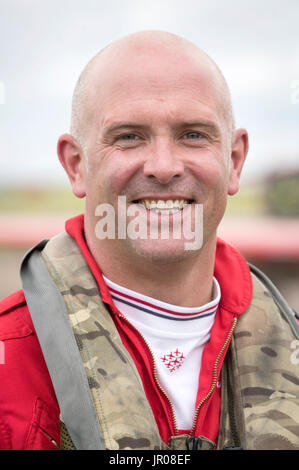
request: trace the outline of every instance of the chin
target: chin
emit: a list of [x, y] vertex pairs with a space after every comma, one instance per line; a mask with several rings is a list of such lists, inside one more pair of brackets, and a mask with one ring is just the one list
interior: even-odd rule
[[134, 240], [134, 244], [132, 239], [131, 244], [131, 251], [134, 251], [134, 255], [157, 264], [164, 264], [175, 263], [189, 259], [193, 256], [194, 257], [198, 250], [194, 251], [190, 250], [185, 250], [184, 246], [184, 242], [181, 240], [174, 240], [171, 242], [168, 240]]

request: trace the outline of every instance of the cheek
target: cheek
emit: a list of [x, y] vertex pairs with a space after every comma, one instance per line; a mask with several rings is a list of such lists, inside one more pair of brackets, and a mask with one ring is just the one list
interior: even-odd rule
[[198, 161], [192, 165], [192, 171], [194, 175], [196, 175], [197, 180], [202, 184], [207, 192], [214, 191], [221, 188], [227, 187], [228, 183], [228, 169], [223, 157], [213, 155], [209, 151]]
[[196, 176], [197, 180], [203, 189], [203, 212], [205, 233], [213, 232], [220, 222], [225, 211], [227, 200], [228, 178], [228, 168], [223, 156], [219, 154], [214, 154], [210, 152], [206, 152], [197, 164], [197, 165], [193, 167], [193, 172]]
[[123, 193], [128, 183], [134, 174], [135, 174], [136, 168], [131, 162], [127, 163], [122, 161], [115, 164], [116, 165], [111, 165], [109, 173], [110, 185], [110, 189], [111, 193], [117, 197], [118, 195]]
[[108, 202], [117, 198], [117, 196], [123, 192], [133, 175], [137, 172], [140, 167], [140, 158], [132, 155], [127, 155], [120, 151], [105, 151], [98, 155], [95, 155], [89, 168], [88, 183], [89, 191], [96, 195], [97, 198]]

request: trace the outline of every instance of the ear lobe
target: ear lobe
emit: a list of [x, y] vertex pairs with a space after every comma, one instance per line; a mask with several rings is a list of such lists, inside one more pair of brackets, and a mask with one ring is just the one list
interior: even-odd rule
[[239, 189], [240, 178], [242, 170], [248, 151], [249, 147], [248, 134], [244, 128], [236, 130], [232, 146], [231, 158], [230, 163], [230, 170], [228, 190], [228, 195], [233, 195], [237, 193]]
[[77, 141], [69, 134], [64, 134], [58, 139], [57, 150], [58, 156], [61, 164], [65, 170], [69, 178], [70, 182], [72, 186], [72, 190], [76, 197], [81, 198], [85, 197], [86, 193], [85, 186], [85, 165], [84, 156], [81, 148]]

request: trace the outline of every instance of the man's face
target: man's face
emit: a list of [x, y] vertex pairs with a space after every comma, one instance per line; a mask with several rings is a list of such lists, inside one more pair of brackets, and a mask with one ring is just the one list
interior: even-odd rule
[[[173, 201], [177, 212], [169, 216], [173, 222], [182, 220], [195, 204], [203, 204], [203, 235], [204, 243], [215, 236], [217, 227], [225, 211], [229, 179], [230, 151], [230, 138], [221, 104], [221, 99], [210, 71], [194, 66], [188, 57], [180, 63], [172, 57], [166, 64], [165, 59], [156, 57], [148, 63], [139, 64], [142, 59], [135, 61], [133, 56], [131, 65], [123, 68], [120, 63], [94, 93], [94, 108], [86, 142], [86, 156], [88, 160], [88, 169], [85, 176], [86, 204], [86, 216], [93, 232], [98, 219], [95, 215], [95, 208], [102, 203], [110, 203], [117, 210], [118, 196], [126, 196], [127, 207], [137, 203], [146, 224], [161, 217], [152, 201], [163, 201], [161, 208], [166, 201]], [[189, 255], [184, 248], [185, 239], [175, 240], [170, 236], [168, 240], [154, 239], [113, 239], [113, 250], [132, 256], [143, 256], [162, 261], [176, 260]], [[181, 206], [188, 205], [181, 209], [175, 201], [181, 201]]]

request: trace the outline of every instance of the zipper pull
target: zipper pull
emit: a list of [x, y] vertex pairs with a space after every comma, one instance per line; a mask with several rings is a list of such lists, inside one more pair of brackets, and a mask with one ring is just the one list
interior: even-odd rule
[[199, 438], [199, 437], [192, 436], [187, 439], [187, 449], [190, 450], [200, 450], [201, 448], [201, 442]]
[[232, 446], [230, 447], [224, 447], [223, 450], [243, 450], [243, 448], [241, 447], [236, 446]]
[[214, 450], [216, 446], [216, 444], [205, 437], [203, 436], [191, 436], [186, 440], [186, 445], [188, 450]]

